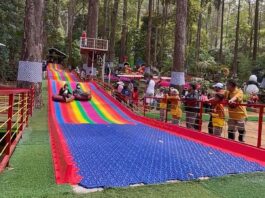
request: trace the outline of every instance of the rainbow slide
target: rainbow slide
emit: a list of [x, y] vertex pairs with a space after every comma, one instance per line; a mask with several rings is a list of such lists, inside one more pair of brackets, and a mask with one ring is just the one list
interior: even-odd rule
[[203, 177], [216, 177], [231, 174], [247, 173], [258, 171], [265, 171], [265, 151], [220, 138], [178, 127], [170, 124], [166, 124], [136, 115], [123, 106], [104, 91], [97, 84], [82, 82], [80, 87], [85, 91], [91, 91], [92, 95], [91, 101], [74, 101], [70, 103], [53, 102], [51, 96], [58, 93], [59, 90], [66, 82], [73, 91], [79, 79], [74, 74], [65, 71], [58, 65], [51, 63], [48, 67], [49, 121], [49, 128], [56, 183], [63, 183], [78, 184], [86, 188], [111, 187], [123, 187], [141, 183], [146, 184], [158, 184], [173, 180], [186, 181]]
[[[104, 96], [102, 96], [93, 84], [89, 83], [80, 83], [82, 88], [84, 92], [90, 91], [92, 95], [91, 101], [76, 101], [69, 103], [65, 103], [55, 102], [51, 105], [56, 115], [56, 119], [57, 119], [59, 123], [85, 124], [106, 124], [110, 123], [115, 124], [127, 124], [132, 123], [132, 120], [125, 114], [123, 112], [116, 109], [109, 103], [104, 100]], [[49, 67], [48, 74], [51, 86], [49, 88], [50, 93], [54, 94], [58, 94], [59, 90], [64, 84], [68, 84], [71, 91], [75, 89], [77, 83], [76, 80], [78, 78], [74, 75], [66, 72], [62, 72], [58, 65], [50, 65]]]

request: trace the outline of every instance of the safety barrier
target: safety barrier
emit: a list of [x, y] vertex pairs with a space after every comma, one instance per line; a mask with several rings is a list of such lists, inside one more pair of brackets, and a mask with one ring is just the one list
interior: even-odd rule
[[33, 89], [28, 89], [6, 88], [1, 88], [0, 91], [0, 172], [2, 172], [9, 163], [10, 158], [17, 144], [22, 136], [22, 133], [25, 127], [28, 126], [29, 116], [32, 116], [34, 105], [34, 93]]
[[[52, 113], [51, 102], [51, 95], [49, 90], [48, 93], [48, 102], [49, 100], [48, 111], [49, 115], [48, 120], [48, 124], [50, 136], [52, 152], [54, 164], [54, 170], [57, 184], [62, 184], [66, 183], [75, 184], [79, 183], [81, 179], [79, 175], [78, 174], [78, 170], [70, 152], [62, 132], [59, 125], [58, 124], [53, 111]], [[48, 80], [48, 85], [49, 89], [51, 89], [50, 80]]]
[[[263, 133], [263, 125], [265, 120], [264, 115], [264, 109], [265, 105], [261, 104], [233, 104], [233, 108], [229, 108], [229, 104], [225, 103], [221, 103], [224, 107], [224, 111], [225, 115], [222, 119], [224, 120], [222, 128], [219, 135], [224, 138], [229, 138], [229, 133], [233, 133], [232, 136], [237, 136], [234, 129], [231, 132], [231, 128], [239, 129], [239, 133], [242, 127], [245, 139], [244, 144], [247, 144], [255, 146], [258, 148], [265, 148], [265, 133]], [[179, 120], [180, 123], [179, 126], [201, 132], [213, 134], [213, 126], [207, 126], [211, 120], [211, 111], [210, 102], [196, 101], [196, 107], [189, 106], [185, 105], [187, 101], [181, 100], [179, 105], [183, 113], [182, 117]], [[140, 110], [140, 114], [144, 116], [152, 118], [167, 123], [172, 123], [172, 116], [170, 110], [171, 108], [170, 103], [167, 103], [167, 108], [164, 110], [159, 109], [159, 102], [162, 98], [150, 97], [145, 97]], [[248, 115], [245, 120], [234, 120], [230, 119], [229, 115], [232, 114], [236, 115], [241, 113], [236, 111], [235, 110], [238, 107], [242, 107], [246, 108]], [[144, 102], [148, 99], [155, 101], [152, 104]], [[165, 116], [160, 116], [162, 111], [164, 115]]]
[[[147, 98], [140, 99], [136, 107], [130, 103], [120, 102], [114, 97], [115, 95], [113, 91], [111, 94], [105, 91], [104, 83], [94, 83], [102, 92], [106, 96], [131, 117], [137, 121], [163, 130], [173, 134], [177, 134], [178, 136], [182, 136], [188, 139], [208, 145], [218, 149], [223, 150], [234, 155], [242, 157], [259, 163], [265, 165], [265, 160], [264, 137], [265, 133], [262, 133], [263, 117], [263, 113], [264, 105], [260, 105], [236, 104], [239, 106], [245, 106], [260, 109], [258, 118], [256, 120], [256, 126], [258, 126], [256, 131], [255, 143], [248, 142], [248, 141], [244, 143], [236, 141], [231, 140], [226, 138], [212, 135], [205, 132], [203, 127], [205, 123], [205, 113], [202, 111], [204, 102], [200, 101], [196, 101], [199, 103], [199, 126], [198, 130], [185, 128], [184, 126], [185, 122], [180, 125], [175, 125], [171, 123], [170, 113], [168, 107], [165, 117], [169, 117], [162, 122], [158, 118], [154, 119], [154, 117], [148, 115], [148, 113], [152, 107], [150, 107], [144, 102]], [[184, 115], [182, 119], [185, 118], [186, 111], [182, 110]], [[181, 107], [184, 108], [184, 106]], [[159, 115], [159, 113], [156, 114]]]

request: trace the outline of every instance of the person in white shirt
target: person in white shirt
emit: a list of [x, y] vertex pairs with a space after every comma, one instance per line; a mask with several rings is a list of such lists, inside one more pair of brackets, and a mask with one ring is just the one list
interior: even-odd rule
[[[145, 96], [148, 97], [154, 97], [155, 91], [155, 82], [152, 75], [150, 75], [147, 88], [146, 87], [146, 92]], [[146, 103], [150, 105], [151, 104], [153, 103], [153, 99], [151, 98], [147, 98], [146, 101]]]
[[124, 87], [124, 83], [122, 81], [119, 81], [118, 83], [117, 81], [118, 87], [117, 89], [118, 93], [121, 93]]

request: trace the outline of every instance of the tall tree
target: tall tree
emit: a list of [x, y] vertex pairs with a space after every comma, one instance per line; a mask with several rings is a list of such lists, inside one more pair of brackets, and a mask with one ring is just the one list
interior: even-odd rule
[[127, 0], [123, 0], [123, 20], [122, 25], [121, 40], [120, 57], [120, 62], [121, 64], [124, 60], [124, 58], [126, 54], [126, 50], [127, 34]]
[[144, 0], [138, 0], [137, 3], [137, 19], [136, 26], [138, 30], [140, 26], [140, 20], [141, 8], [143, 1]]
[[256, 0], [255, 14], [254, 25], [254, 38], [253, 43], [254, 41], [253, 50], [253, 54], [252, 58], [254, 65], [257, 57], [258, 45], [258, 40], [259, 24], [259, 0]]
[[[42, 62], [43, 46], [43, 26], [44, 9], [45, 3], [44, 5], [44, 0], [26, 0], [25, 14], [24, 23], [24, 36], [22, 50], [22, 60], [35, 62], [34, 61]], [[34, 84], [35, 94], [35, 104], [37, 108], [40, 108], [42, 103], [42, 95], [41, 90], [42, 84], [40, 83], [36, 83], [38, 84]], [[31, 86], [31, 83], [25, 83], [25, 84], [21, 86]]]
[[74, 20], [75, 14], [76, 2], [77, 4], [76, 0], [71, 0], [70, 2], [69, 0], [68, 9], [68, 20], [67, 37], [67, 46], [68, 60], [68, 64], [72, 65], [72, 48], [73, 32]]
[[204, 2], [204, 0], [201, 0], [200, 7], [200, 12], [198, 17], [197, 28], [196, 44], [195, 51], [195, 60], [196, 64], [198, 63], [199, 59], [200, 50], [201, 40], [201, 36], [202, 20], [202, 10]]
[[221, 29], [220, 38], [220, 42], [219, 57], [219, 63], [221, 64], [223, 60], [222, 58], [223, 56], [223, 39], [224, 23], [224, 13], [225, 9], [224, 11], [225, 5], [225, 0], [222, 0], [221, 16]]
[[109, 26], [108, 22], [109, 14], [109, 0], [104, 0], [103, 7], [103, 32], [102, 34], [104, 39], [107, 39], [109, 36]]
[[214, 4], [216, 11], [217, 9], [216, 23], [215, 42], [215, 48], [217, 48], [218, 42], [218, 35], [219, 29], [220, 13], [220, 9], [221, 1], [223, 0], [214, 0]]
[[187, 0], [176, 0], [176, 11], [175, 38], [174, 48], [173, 63], [172, 71], [175, 72], [184, 72], [185, 56], [186, 37], [187, 19]]
[[116, 31], [117, 17], [119, 4], [119, 0], [114, 0], [113, 8], [111, 18], [111, 26], [110, 37], [109, 41], [110, 39], [109, 52], [109, 57], [108, 57], [110, 62], [113, 62], [115, 57], [115, 41]]
[[148, 25], [147, 36], [146, 47], [146, 51], [145, 60], [147, 65], [149, 66], [151, 63], [151, 45], [152, 29], [152, 18], [153, 4], [153, 0], [149, 0], [148, 13]]
[[[98, 20], [99, 4], [99, 0], [88, 0], [88, 20], [87, 33], [87, 37], [92, 38], [97, 38], [98, 34]], [[89, 53], [87, 59], [87, 65], [90, 66], [92, 65], [94, 57], [93, 58], [93, 53]]]
[[238, 66], [238, 50], [239, 38], [240, 22], [240, 14], [241, 4], [241, 0], [238, 0], [238, 7], [237, 16], [236, 31], [235, 40], [234, 53], [233, 64], [232, 68], [233, 76], [235, 77], [237, 76]]
[[98, 22], [99, 6], [99, 0], [88, 0], [88, 22], [87, 33], [88, 37], [93, 38], [97, 38], [98, 34]]

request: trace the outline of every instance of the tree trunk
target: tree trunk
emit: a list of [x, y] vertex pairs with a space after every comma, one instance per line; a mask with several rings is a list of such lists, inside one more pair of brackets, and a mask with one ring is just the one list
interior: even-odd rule
[[90, 38], [97, 38], [98, 34], [98, 21], [99, 5], [99, 0], [88, 0], [88, 19], [87, 36]]
[[103, 8], [104, 12], [103, 10], [103, 15], [104, 19], [103, 24], [104, 28], [103, 26], [103, 34], [102, 34], [104, 39], [107, 39], [108, 37], [108, 31], [109, 33], [108, 26], [109, 10], [109, 0], [104, 0]]
[[109, 61], [112, 62], [114, 61], [115, 55], [115, 36], [116, 32], [117, 16], [118, 12], [119, 0], [114, 0], [113, 11], [112, 9], [111, 24], [110, 40], [109, 51]]
[[221, 30], [220, 39], [220, 43], [219, 58], [219, 63], [222, 64], [223, 60], [223, 37], [224, 21], [224, 12], [225, 4], [225, 0], [222, 0], [222, 4], [221, 15]]
[[[97, 38], [98, 34], [98, 22], [99, 4], [99, 0], [88, 0], [88, 20], [87, 33], [87, 37], [90, 38]], [[93, 53], [89, 53], [87, 59], [87, 63], [88, 67], [92, 66], [93, 62]]]
[[185, 56], [186, 35], [187, 19], [187, 0], [176, 0], [176, 5], [177, 7], [176, 12], [176, 16], [175, 35], [174, 54], [173, 57], [173, 66], [172, 71], [175, 72], [184, 72]]
[[195, 59], [196, 64], [197, 64], [199, 60], [200, 48], [201, 40], [201, 36], [202, 20], [202, 9], [204, 1], [205, 0], [201, 0], [200, 11], [198, 19], [197, 29], [196, 44]]
[[[36, 61], [40, 62], [42, 61], [43, 47], [43, 29], [44, 19], [43, 21], [44, 13], [44, 6], [45, 8], [44, 0], [26, 0], [25, 14], [24, 23], [24, 36], [22, 50], [22, 60], [27, 61], [32, 61], [32, 62]], [[36, 83], [34, 84], [26, 82], [23, 82], [20, 86], [29, 88], [29, 87], [33, 85], [35, 90], [35, 107], [37, 108], [41, 108], [42, 104], [42, 83]]]
[[120, 63], [123, 63], [124, 62], [124, 58], [126, 54], [126, 50], [127, 36], [127, 0], [123, 0], [123, 21], [122, 25], [121, 42], [120, 59]]
[[67, 37], [67, 46], [68, 48], [67, 47], [68, 59], [68, 64], [71, 65], [72, 65], [72, 40], [73, 34], [74, 18], [75, 12], [76, 0], [71, 0], [70, 2], [69, 0], [68, 11], [68, 26], [67, 30], [68, 28]]
[[138, 0], [137, 3], [137, 19], [136, 26], [138, 30], [140, 26], [140, 20], [141, 8], [143, 1], [144, 0]]
[[237, 20], [236, 29], [235, 44], [234, 51], [233, 66], [232, 70], [233, 72], [233, 76], [236, 77], [237, 77], [238, 65], [238, 48], [239, 38], [240, 22], [240, 12], [241, 4], [241, 0], [238, 0], [238, 7]]
[[[166, 28], [167, 20], [167, 13], [168, 1], [164, 0], [161, 1], [162, 5], [162, 19], [161, 28], [160, 28], [163, 32]], [[165, 41], [165, 34], [160, 34], [161, 41], [160, 52], [160, 60], [158, 61], [159, 67], [160, 72], [162, 68], [161, 67], [163, 66], [164, 58]]]
[[249, 57], [252, 57], [253, 56], [252, 52], [253, 36], [253, 18], [252, 18], [253, 16], [251, 2], [251, 0], [248, 0], [248, 16], [249, 14], [248, 18], [249, 17], [248, 21], [248, 25], [252, 28], [250, 29], [249, 44]]
[[152, 12], [153, 4], [153, 0], [149, 0], [148, 13], [148, 24], [147, 37], [146, 48], [145, 61], [148, 67], [149, 66], [151, 65], [151, 45], [152, 29]]
[[215, 50], [217, 48], [218, 42], [218, 36], [219, 28], [220, 14], [220, 2], [221, 0], [216, 1], [218, 2], [216, 6], [217, 13], [216, 24], [216, 30], [215, 34], [216, 32], [215, 37]]
[[256, 57], [257, 59], [258, 43], [258, 39], [259, 23], [259, 0], [256, 0], [255, 14], [254, 27], [254, 38], [253, 42], [254, 42], [253, 51], [253, 55], [252, 57], [253, 63], [255, 66]]

